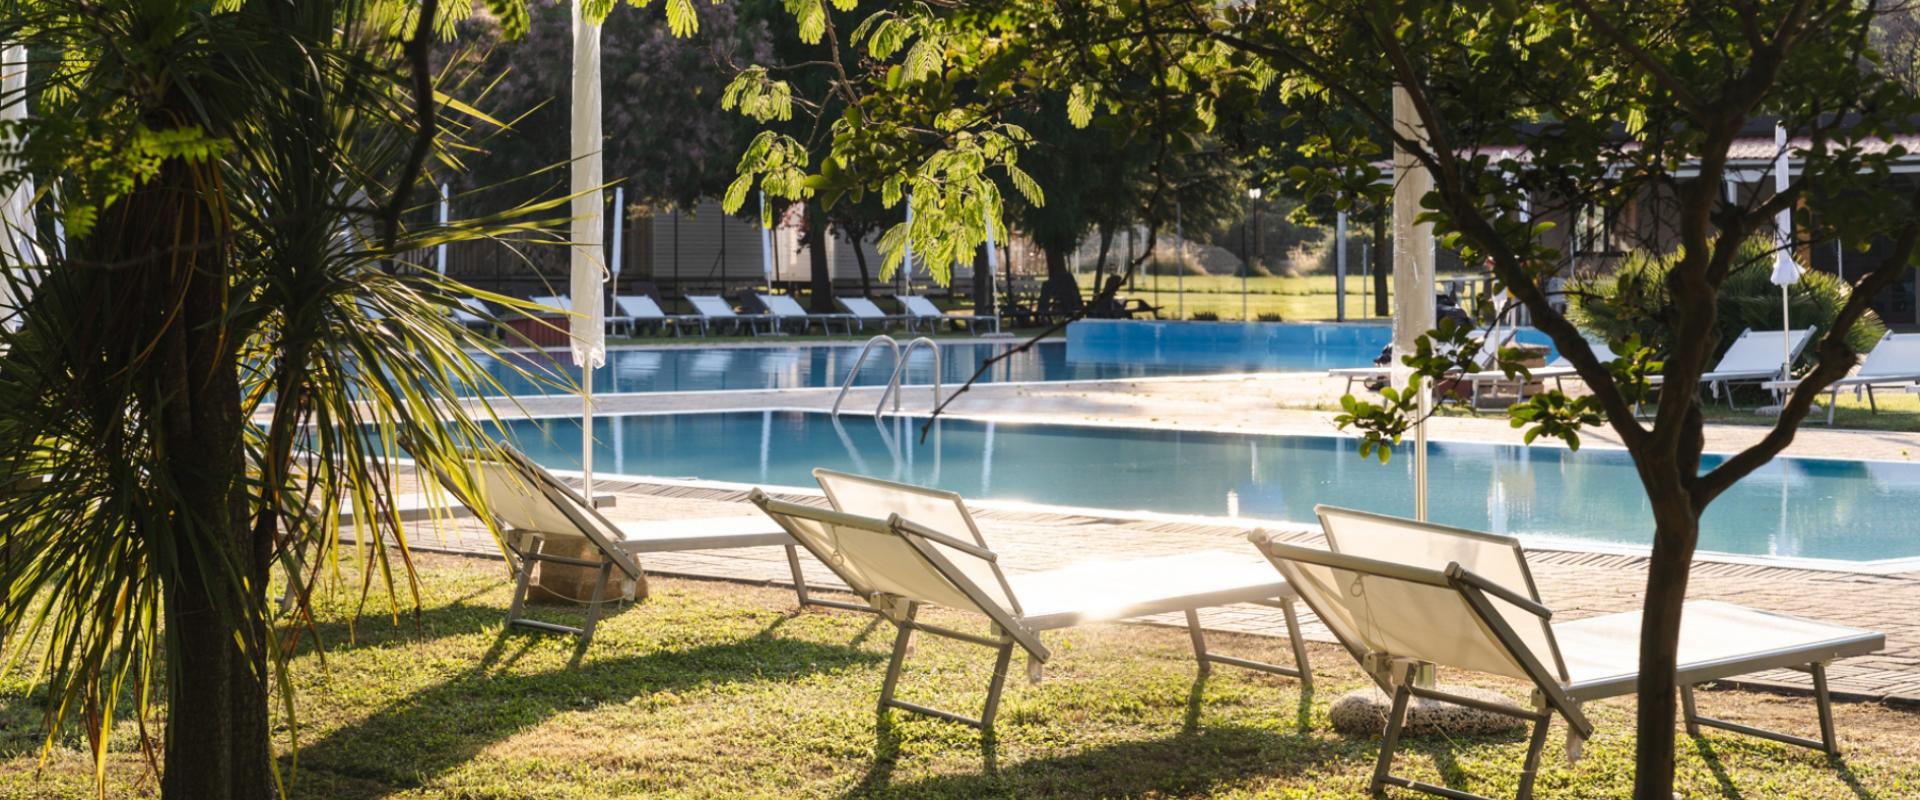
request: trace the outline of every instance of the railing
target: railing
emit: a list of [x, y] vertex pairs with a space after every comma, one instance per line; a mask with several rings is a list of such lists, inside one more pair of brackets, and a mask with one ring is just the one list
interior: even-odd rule
[[900, 391], [901, 381], [906, 369], [907, 360], [916, 349], [924, 345], [933, 356], [933, 408], [938, 408], [941, 402], [942, 357], [938, 344], [933, 339], [926, 337], [919, 337], [910, 341], [897, 358], [895, 369], [875, 411], [876, 416], [882, 413], [889, 395], [893, 398], [893, 410], [897, 412], [900, 408]]
[[[875, 346], [883, 343], [891, 348], [897, 364], [903, 363], [900, 345], [891, 335], [882, 334], [870, 338], [859, 354], [852, 368], [849, 372], [832, 407], [832, 414], [838, 415], [843, 401], [848, 392], [852, 387], [867, 357]], [[885, 399], [883, 394], [882, 403]]]
[[852, 387], [867, 357], [876, 345], [884, 343], [893, 349], [895, 360], [895, 367], [875, 407], [874, 416], [878, 416], [885, 412], [888, 399], [893, 399], [893, 410], [898, 411], [901, 405], [900, 390], [908, 359], [915, 350], [924, 347], [933, 355], [933, 405], [937, 408], [942, 400], [942, 356], [938, 344], [932, 338], [922, 337], [913, 339], [903, 349], [893, 336], [883, 334], [871, 338], [863, 348], [849, 372], [832, 407], [832, 413], [837, 415], [847, 394]]

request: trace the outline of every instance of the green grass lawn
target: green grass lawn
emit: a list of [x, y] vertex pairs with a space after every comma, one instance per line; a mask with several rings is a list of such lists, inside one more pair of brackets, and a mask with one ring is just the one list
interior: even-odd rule
[[[897, 797], [901, 798], [1158, 797], [1346, 798], [1363, 796], [1377, 742], [1333, 732], [1325, 719], [1326, 703], [1365, 680], [1333, 647], [1313, 647], [1321, 688], [1305, 699], [1294, 681], [1223, 667], [1197, 685], [1184, 631], [1108, 624], [1048, 636], [1056, 655], [1040, 685], [1011, 679], [996, 740], [986, 746], [971, 728], [903, 716], [877, 726], [873, 707], [893, 632], [867, 616], [841, 612], [792, 613], [790, 592], [715, 582], [655, 580], [652, 599], [607, 618], [582, 662], [570, 667], [571, 639], [499, 628], [508, 590], [497, 562], [424, 556], [424, 610], [395, 623], [383, 610], [358, 611], [342, 596], [318, 608], [326, 661], [310, 650], [295, 661], [291, 681], [299, 689], [297, 765], [285, 719], [275, 727], [295, 798]], [[1915, 712], [1846, 703], [1837, 710], [1850, 755], [1837, 765], [1806, 751], [1721, 733], [1680, 741], [1682, 797], [1899, 799], [1920, 793], [1920, 736], [1912, 728]], [[0, 681], [0, 798], [83, 798], [93, 796], [83, 737], [63, 736], [42, 769], [37, 766], [42, 701], [17, 672]], [[1403, 774], [1493, 796], [1511, 796], [1525, 743], [1518, 735], [1488, 738], [1414, 737], [1400, 765]], [[1625, 797], [1631, 784], [1631, 705], [1604, 701], [1590, 710], [1601, 731], [1578, 766], [1566, 766], [1555, 728], [1538, 794], [1545, 799]], [[903, 681], [902, 698], [970, 711], [982, 700], [991, 658], [979, 647], [921, 639]], [[1703, 696], [1709, 709], [1741, 720], [1810, 730], [1813, 714], [1805, 699], [1716, 690]], [[141, 797], [156, 791], [125, 722], [110, 759], [108, 797]], [[1222, 635], [1217, 650], [1284, 661], [1284, 641]], [[968, 624], [954, 615], [934, 614], [935, 622]]]

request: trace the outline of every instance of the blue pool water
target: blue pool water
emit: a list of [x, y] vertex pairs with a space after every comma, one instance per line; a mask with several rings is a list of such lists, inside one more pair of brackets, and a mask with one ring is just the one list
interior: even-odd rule
[[[1098, 508], [1253, 517], [1310, 523], [1317, 502], [1409, 516], [1412, 510], [1411, 458], [1399, 454], [1387, 465], [1357, 457], [1352, 440], [1330, 437], [1257, 435], [942, 419], [923, 443], [917, 437], [919, 420], [802, 412], [754, 411], [597, 418], [595, 467], [602, 472], [811, 487], [810, 469], [825, 467], [952, 489], [968, 496]], [[1725, 553], [1864, 561], [1920, 555], [1920, 532], [1906, 514], [1920, 505], [1920, 464], [1788, 458], [1775, 460], [1715, 501], [1705, 517], [1701, 549]], [[1431, 516], [1441, 523], [1514, 535], [1645, 546], [1651, 543], [1651, 516], [1625, 452], [1444, 443], [1434, 445], [1430, 466]], [[508, 436], [537, 460], [555, 469], [578, 469], [580, 423], [576, 418], [512, 422]]]
[[[1213, 323], [1126, 321], [1083, 321], [1070, 324], [1065, 341], [1048, 341], [996, 364], [984, 382], [1020, 382], [1142, 378], [1246, 372], [1310, 371], [1370, 364], [1392, 336], [1388, 326], [1377, 324]], [[693, 347], [620, 349], [609, 352], [607, 365], [595, 371], [593, 390], [600, 393], [787, 389], [839, 386], [857, 358], [863, 342], [755, 347]], [[565, 375], [565, 384], [579, 381], [579, 369], [553, 363], [567, 359], [563, 351], [515, 354], [501, 361], [483, 356], [479, 361], [509, 395], [563, 394], [567, 389], [520, 374], [521, 369], [545, 376]], [[1012, 346], [1013, 342], [942, 341], [942, 381], [950, 386], [964, 382], [985, 359]], [[884, 385], [894, 367], [891, 351], [877, 350], [861, 373], [856, 385]], [[922, 349], [909, 357], [906, 383], [932, 384], [932, 356]], [[1545, 343], [1545, 335], [1526, 330], [1520, 339]]]

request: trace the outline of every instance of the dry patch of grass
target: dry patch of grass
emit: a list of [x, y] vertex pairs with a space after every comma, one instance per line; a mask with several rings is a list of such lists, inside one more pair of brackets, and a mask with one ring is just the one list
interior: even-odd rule
[[[996, 738], [987, 744], [971, 729], [905, 715], [878, 722], [873, 709], [892, 632], [867, 616], [836, 612], [794, 613], [788, 592], [717, 582], [654, 580], [654, 598], [604, 619], [592, 648], [577, 665], [568, 638], [499, 629], [508, 590], [497, 562], [425, 556], [426, 606], [416, 619], [356, 610], [345, 594], [318, 609], [325, 659], [310, 651], [296, 661], [292, 678], [300, 693], [296, 765], [293, 726], [278, 725], [279, 746], [297, 798], [873, 797], [1362, 797], [1377, 741], [1336, 734], [1324, 719], [1327, 702], [1366, 681], [1340, 651], [1313, 646], [1320, 689], [1305, 699], [1293, 681], [1226, 668], [1197, 684], [1184, 632], [1147, 626], [1104, 625], [1049, 636], [1057, 655], [1040, 685], [1011, 680]], [[1810, 752], [1725, 734], [1680, 740], [1685, 797], [1900, 798], [1920, 794], [1920, 712], [1844, 703], [1837, 714], [1849, 756], [1837, 764]], [[17, 673], [0, 679], [0, 798], [83, 798], [93, 795], [82, 739], [64, 736], [43, 769], [37, 769], [41, 701]], [[1620, 797], [1631, 789], [1631, 703], [1605, 701], [1591, 709], [1600, 731], [1580, 764], [1565, 765], [1556, 732], [1539, 788], [1541, 798]], [[1405, 774], [1493, 796], [1511, 795], [1525, 742], [1514, 737], [1412, 739], [1399, 768]], [[902, 697], [971, 713], [982, 700], [991, 658], [978, 647], [923, 638], [909, 661]], [[1805, 698], [1714, 690], [1702, 702], [1715, 715], [1803, 732], [1813, 730], [1812, 706]], [[154, 788], [128, 734], [111, 758], [109, 797], [148, 797]], [[1220, 634], [1218, 650], [1286, 661], [1283, 641]], [[1519, 696], [1517, 685], [1493, 681], [1482, 684]], [[957, 615], [934, 614], [938, 623], [969, 624]]]

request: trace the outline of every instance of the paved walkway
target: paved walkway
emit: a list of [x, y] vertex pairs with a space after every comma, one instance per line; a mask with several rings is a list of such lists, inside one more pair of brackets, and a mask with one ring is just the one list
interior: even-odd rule
[[[1720, 600], [1886, 632], [1886, 652], [1836, 663], [1829, 671], [1833, 691], [1849, 698], [1920, 704], [1920, 572], [1878, 575], [1754, 565], [1701, 562], [1694, 567], [1691, 598]], [[976, 507], [984, 534], [1011, 571], [1042, 570], [1084, 557], [1086, 553], [1156, 555], [1204, 547], [1243, 548], [1245, 529], [1222, 519], [1214, 523], [1040, 512], [985, 502]], [[1645, 580], [1644, 557], [1535, 549], [1527, 554], [1544, 599], [1564, 619], [1638, 609]], [[675, 519], [755, 513], [739, 489], [690, 484], [597, 480], [595, 493], [616, 493], [620, 500], [605, 512], [614, 520]], [[649, 572], [789, 586], [787, 565], [778, 547], [650, 555], [643, 562]], [[498, 550], [480, 524], [470, 519], [436, 526], [418, 522], [410, 533], [413, 545], [421, 550], [492, 555]], [[1203, 622], [1207, 628], [1267, 635], [1285, 635], [1279, 611], [1256, 606], [1237, 606], [1204, 612]], [[1806, 690], [1810, 679], [1797, 671], [1779, 670], [1750, 676], [1737, 683], [1753, 687]], [[806, 559], [805, 577], [818, 586], [844, 588], [825, 567]], [[1331, 642], [1331, 636], [1308, 611], [1303, 619], [1308, 639]], [[1301, 541], [1317, 543], [1320, 535], [1311, 529], [1293, 530]], [[816, 495], [789, 498], [819, 504]], [[1183, 624], [1171, 616], [1149, 622]]]

